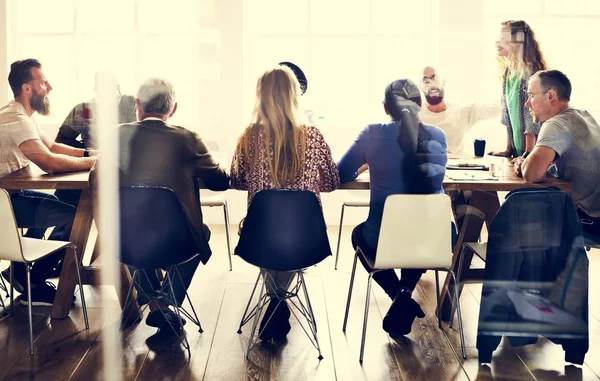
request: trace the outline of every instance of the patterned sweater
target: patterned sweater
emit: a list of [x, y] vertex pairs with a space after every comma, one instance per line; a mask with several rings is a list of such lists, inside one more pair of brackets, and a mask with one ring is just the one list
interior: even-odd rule
[[[267, 161], [261, 160], [261, 165], [252, 167], [248, 165], [257, 157], [262, 158], [267, 157], [264, 141], [265, 137], [262, 128], [252, 127], [251, 134], [259, 134], [250, 140], [247, 153], [242, 145], [238, 143], [231, 166], [231, 186], [235, 189], [248, 191], [248, 206], [258, 191], [266, 189], [289, 189], [308, 190], [314, 192], [320, 200], [319, 193], [333, 191], [339, 187], [340, 181], [336, 165], [332, 158], [330, 147], [325, 141], [320, 131], [314, 125], [306, 128], [307, 138], [305, 152], [300, 167], [293, 183], [289, 183], [284, 187], [276, 187]], [[268, 156], [273, 157], [272, 149]]]

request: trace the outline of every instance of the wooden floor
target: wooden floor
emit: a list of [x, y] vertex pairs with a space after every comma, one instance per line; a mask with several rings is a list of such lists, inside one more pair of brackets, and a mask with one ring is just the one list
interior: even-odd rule
[[[192, 298], [205, 331], [200, 335], [188, 321], [186, 328], [191, 346], [191, 360], [179, 346], [158, 354], [149, 350], [145, 341], [157, 331], [141, 323], [122, 334], [122, 373], [125, 380], [454, 380], [598, 380], [600, 375], [600, 281], [596, 275], [600, 270], [600, 250], [590, 252], [590, 348], [583, 367], [566, 365], [562, 348], [542, 338], [536, 345], [514, 348], [506, 341], [495, 351], [491, 366], [479, 366], [475, 346], [481, 285], [468, 285], [461, 299], [468, 355], [467, 361], [461, 358], [458, 332], [444, 325], [444, 331], [438, 329], [435, 317], [435, 290], [433, 273], [426, 273], [414, 295], [427, 314], [426, 318], [416, 321], [411, 334], [398, 341], [390, 339], [381, 328], [382, 319], [391, 302], [381, 289], [375, 287], [371, 304], [364, 364], [358, 362], [366, 282], [365, 271], [358, 271], [347, 333], [342, 333], [342, 324], [353, 254], [349, 242], [350, 227], [344, 230], [339, 270], [333, 271], [333, 257], [306, 271], [306, 279], [318, 326], [318, 332], [324, 358], [319, 362], [316, 352], [300, 327], [293, 324], [287, 343], [276, 347], [260, 345], [253, 351], [250, 361], [246, 361], [245, 354], [250, 328], [238, 335], [237, 328], [258, 271], [235, 256], [233, 272], [229, 272], [226, 256], [224, 226], [215, 226], [211, 242], [214, 254], [208, 265], [199, 267], [190, 289]], [[5, 317], [0, 322], [0, 378], [7, 380], [104, 380], [102, 351], [105, 345], [101, 334], [103, 330], [118, 323], [119, 312], [116, 294], [108, 285], [96, 289], [85, 286], [91, 328], [85, 332], [80, 305], [75, 306], [67, 320], [51, 321], [49, 308], [34, 308], [35, 357], [28, 355], [28, 329], [26, 307], [17, 307], [15, 317]], [[330, 226], [330, 243], [335, 247], [338, 227]], [[103, 320], [102, 312], [109, 312], [111, 319]]]

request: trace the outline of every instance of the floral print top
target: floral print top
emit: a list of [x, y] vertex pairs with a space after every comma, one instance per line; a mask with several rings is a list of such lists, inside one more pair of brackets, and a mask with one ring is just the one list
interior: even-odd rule
[[[255, 157], [267, 157], [264, 141], [265, 137], [262, 129], [254, 127], [251, 133], [258, 134], [258, 138], [250, 139], [247, 153], [239, 142], [231, 166], [231, 186], [235, 189], [248, 191], [248, 206], [259, 191], [266, 189], [287, 189], [308, 190], [314, 192], [320, 200], [319, 193], [333, 191], [339, 187], [340, 179], [336, 164], [333, 160], [330, 148], [317, 128], [309, 125], [306, 130], [307, 138], [304, 155], [302, 162], [293, 183], [289, 183], [284, 187], [277, 187], [270, 172], [269, 163], [263, 159], [260, 166], [250, 167], [248, 163], [253, 162]], [[273, 157], [272, 149], [268, 156]], [[239, 163], [236, 167], [236, 161]]]

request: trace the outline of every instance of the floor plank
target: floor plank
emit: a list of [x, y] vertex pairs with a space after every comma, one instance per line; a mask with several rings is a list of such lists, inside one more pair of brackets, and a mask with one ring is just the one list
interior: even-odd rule
[[[467, 356], [466, 361], [462, 357], [460, 335], [458, 331], [458, 317], [455, 316], [453, 328], [450, 328], [447, 324], [443, 324], [445, 336], [450, 343], [457, 357], [469, 379], [533, 380], [531, 373], [516, 354], [509, 344], [505, 347], [504, 340], [493, 355], [493, 360], [491, 366], [479, 366], [476, 347], [477, 328], [479, 313], [479, 305], [478, 301], [471, 292], [470, 288], [466, 287], [461, 296], [461, 306], [463, 314], [463, 323], [465, 334], [465, 340]], [[428, 316], [434, 316], [436, 307], [435, 292], [435, 275], [433, 271], [428, 271], [419, 282], [420, 300], [422, 307]], [[433, 318], [437, 329], [437, 318]], [[442, 278], [440, 275], [440, 285]]]
[[89, 309], [88, 314], [90, 327], [89, 331], [85, 329], [82, 308], [71, 310], [68, 318], [61, 320], [53, 320], [34, 342], [35, 353], [33, 357], [28, 354], [23, 355], [19, 361], [5, 378], [5, 380], [21, 380], [34, 374], [36, 380], [65, 380], [69, 379], [81, 360], [90, 349], [104, 325], [101, 309]]
[[[204, 333], [198, 333], [198, 327], [188, 320], [185, 328], [187, 337], [190, 344], [191, 358], [188, 358], [187, 352], [179, 346], [160, 353], [149, 353], [137, 377], [140, 380], [152, 379], [157, 374], [168, 374], [171, 380], [201, 380], [204, 376], [209, 355], [213, 345], [215, 329], [220, 316], [226, 283], [215, 283], [211, 285], [210, 293], [206, 294], [206, 287], [198, 282], [192, 282], [190, 289], [190, 294]], [[185, 303], [184, 308], [189, 305]], [[190, 307], [186, 309], [191, 312]]]
[[[15, 316], [4, 316], [0, 321], [0, 345], [2, 356], [2, 366], [0, 366], [0, 379], [4, 379], [9, 373], [15, 364], [17, 364], [24, 355], [29, 356], [29, 332], [27, 308], [15, 303]], [[48, 307], [38, 307], [33, 309], [33, 336], [35, 341], [44, 331], [50, 322], [49, 315], [52, 309]]]

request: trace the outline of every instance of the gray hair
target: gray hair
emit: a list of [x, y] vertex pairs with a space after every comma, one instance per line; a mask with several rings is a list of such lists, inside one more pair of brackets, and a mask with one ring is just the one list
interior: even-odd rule
[[172, 84], [163, 79], [157, 78], [150, 78], [141, 85], [137, 93], [137, 97], [142, 105], [143, 112], [149, 114], [167, 115], [171, 113], [175, 104], [175, 93]]

